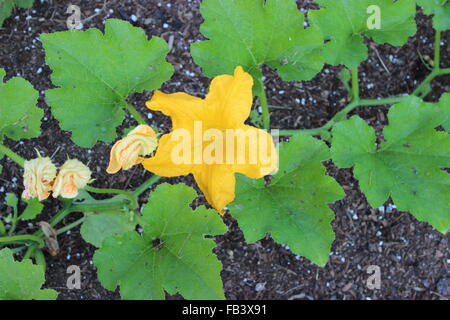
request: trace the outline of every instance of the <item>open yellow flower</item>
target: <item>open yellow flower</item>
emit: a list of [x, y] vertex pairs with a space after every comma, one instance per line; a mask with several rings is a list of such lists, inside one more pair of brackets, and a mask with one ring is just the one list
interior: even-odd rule
[[165, 94], [157, 90], [152, 99], [146, 103], [148, 109], [160, 111], [171, 117], [173, 131], [161, 137], [155, 156], [144, 160], [142, 164], [148, 170], [160, 176], [171, 177], [192, 173], [198, 185], [211, 205], [223, 215], [224, 207], [234, 200], [235, 188], [235, 172], [241, 173], [251, 178], [260, 178], [271, 173], [277, 169], [278, 159], [274, 143], [270, 134], [263, 130], [243, 124], [250, 115], [253, 98], [252, 91], [253, 81], [252, 76], [243, 71], [242, 67], [237, 67], [233, 75], [222, 75], [214, 78], [211, 83], [209, 92], [205, 99], [194, 97], [184, 93]]
[[68, 159], [59, 170], [58, 174], [54, 182], [52, 190], [53, 192], [53, 197], [56, 198], [60, 195], [64, 198], [75, 198], [78, 194], [78, 190], [84, 188], [91, 179], [91, 172], [89, 168], [77, 159]]
[[47, 198], [52, 187], [52, 183], [55, 178], [57, 170], [55, 165], [52, 162], [50, 158], [46, 157], [41, 157], [39, 154], [38, 158], [27, 161], [25, 161], [24, 168], [24, 173], [23, 178], [25, 190], [23, 191], [22, 196], [24, 199], [37, 198], [41, 201]]
[[139, 125], [124, 138], [117, 141], [111, 149], [109, 166], [106, 171], [111, 174], [115, 173], [122, 169], [126, 170], [137, 164], [141, 163], [145, 159], [139, 156], [149, 155], [156, 149], [157, 143], [156, 135], [152, 128], [146, 125]]

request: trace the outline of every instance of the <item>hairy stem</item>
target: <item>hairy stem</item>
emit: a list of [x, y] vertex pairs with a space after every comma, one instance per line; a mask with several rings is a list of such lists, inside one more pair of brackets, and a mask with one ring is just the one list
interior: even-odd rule
[[310, 129], [299, 129], [281, 130], [279, 131], [281, 136], [290, 136], [305, 133], [313, 135], [319, 135], [324, 132], [330, 129], [336, 123], [343, 120], [347, 115], [350, 112], [354, 109], [361, 106], [373, 106], [390, 104], [394, 104], [405, 100], [410, 96], [401, 96], [397, 97], [388, 98], [380, 99], [370, 99], [354, 100], [343, 109], [340, 111], [322, 127]]
[[353, 101], [355, 101], [359, 100], [359, 88], [358, 73], [358, 69], [357, 67], [351, 70], [352, 74], [352, 95]]
[[76, 221], [63, 227], [62, 228], [57, 230], [57, 233], [58, 235], [63, 233], [74, 228], [79, 225], [85, 221], [86, 217], [82, 217]]
[[131, 193], [136, 197], [143, 193], [144, 192], [151, 186], [158, 181], [161, 177], [154, 175], [151, 177], [138, 187]]
[[3, 153], [22, 167], [24, 167], [25, 161], [25, 159], [20, 156], [13, 151], [7, 147], [0, 143], [0, 154]]
[[37, 236], [33, 235], [15, 235], [17, 236], [0, 237], [0, 243], [12, 244], [16, 242], [30, 242], [37, 243], [41, 249], [45, 245], [43, 239]]
[[146, 122], [139, 112], [131, 105], [127, 103], [126, 103], [125, 107], [135, 119], [138, 123], [139, 124], [146, 124]]
[[118, 189], [114, 189], [108, 188], [110, 189], [97, 188], [90, 186], [86, 186], [84, 189], [90, 192], [102, 194], [118, 194], [123, 195], [129, 199], [131, 204], [132, 204], [133, 208], [137, 208], [138, 207], [138, 203], [136, 197], [131, 193], [124, 190]]
[[440, 49], [441, 35], [440, 31], [438, 31], [436, 30], [435, 38], [434, 51], [434, 69], [439, 69], [440, 67]]
[[264, 129], [269, 130], [270, 128], [270, 116], [268, 103], [266, 93], [264, 88], [264, 84], [261, 78], [258, 79], [260, 90], [259, 95], [259, 99], [261, 103], [262, 113], [263, 125]]

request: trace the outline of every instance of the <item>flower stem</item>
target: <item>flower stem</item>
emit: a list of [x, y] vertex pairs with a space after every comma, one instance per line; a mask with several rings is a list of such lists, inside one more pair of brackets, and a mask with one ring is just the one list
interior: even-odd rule
[[144, 192], [151, 186], [158, 181], [161, 177], [157, 176], [158, 175], [154, 175], [151, 177], [138, 187], [131, 193], [136, 197], [143, 193]]
[[76, 221], [63, 227], [62, 228], [57, 230], [57, 233], [58, 235], [63, 233], [74, 228], [82, 223], [83, 223], [86, 218], [87, 217], [82, 217]]
[[139, 124], [147, 124], [146, 122], [139, 112], [131, 105], [127, 103], [126, 103], [125, 107], [135, 119], [138, 123]]
[[264, 88], [264, 84], [261, 78], [258, 79], [260, 90], [259, 95], [259, 99], [261, 104], [263, 125], [264, 129], [269, 130], [270, 128], [270, 116], [268, 103], [266, 93]]
[[359, 100], [359, 88], [358, 73], [358, 69], [357, 67], [353, 69], [351, 69], [352, 75], [352, 100], [355, 101]]
[[439, 69], [440, 67], [440, 49], [441, 35], [440, 31], [438, 31], [436, 30], [435, 38], [434, 51], [434, 66], [433, 64], [434, 69]]
[[44, 247], [44, 243], [43, 239], [37, 236], [33, 235], [15, 235], [17, 236], [0, 237], [0, 243], [7, 243], [24, 242], [22, 241], [27, 242], [31, 241], [38, 244], [40, 248]]
[[24, 167], [25, 161], [25, 159], [20, 156], [13, 151], [7, 147], [0, 143], [0, 154], [3, 153], [22, 167]]
[[97, 188], [90, 186], [86, 186], [84, 189], [90, 192], [102, 194], [118, 194], [126, 196], [130, 201], [131, 205], [132, 203], [133, 208], [137, 208], [138, 207], [138, 203], [136, 197], [131, 193], [124, 190], [118, 189], [109, 189]]

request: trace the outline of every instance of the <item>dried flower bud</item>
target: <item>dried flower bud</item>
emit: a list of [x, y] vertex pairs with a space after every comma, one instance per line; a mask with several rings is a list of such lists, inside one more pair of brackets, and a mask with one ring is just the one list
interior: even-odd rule
[[22, 196], [24, 199], [37, 198], [41, 201], [48, 198], [52, 187], [52, 183], [55, 178], [57, 170], [56, 167], [48, 157], [43, 157], [39, 156], [38, 158], [27, 161], [25, 161], [24, 168], [24, 173], [23, 178], [25, 190], [23, 191]]

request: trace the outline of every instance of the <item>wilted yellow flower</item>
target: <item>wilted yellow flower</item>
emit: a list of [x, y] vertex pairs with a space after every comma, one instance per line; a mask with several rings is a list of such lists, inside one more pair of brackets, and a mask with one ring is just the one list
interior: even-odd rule
[[126, 170], [137, 164], [141, 163], [145, 159], [140, 156], [145, 156], [150, 154], [157, 148], [157, 140], [156, 135], [152, 128], [146, 125], [139, 125], [124, 138], [117, 141], [111, 149], [109, 166], [106, 171], [111, 174], [115, 173], [122, 169]]
[[52, 190], [53, 192], [53, 197], [56, 198], [60, 195], [64, 198], [75, 198], [78, 194], [78, 190], [84, 188], [87, 184], [91, 178], [91, 172], [89, 168], [77, 159], [68, 159], [63, 165], [60, 169], [58, 174], [54, 182]]
[[56, 166], [52, 163], [51, 159], [47, 157], [43, 157], [39, 156], [38, 158], [27, 161], [25, 161], [24, 168], [24, 173], [23, 177], [24, 185], [25, 189], [22, 194], [22, 197], [28, 200], [28, 199], [37, 197], [41, 201], [47, 198], [52, 187], [52, 183], [56, 175]]

